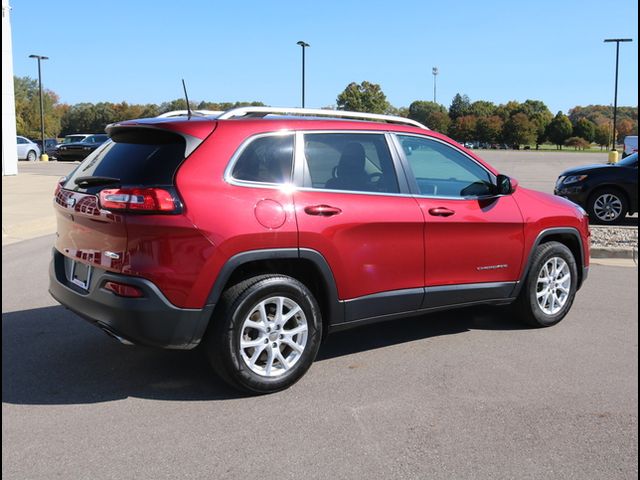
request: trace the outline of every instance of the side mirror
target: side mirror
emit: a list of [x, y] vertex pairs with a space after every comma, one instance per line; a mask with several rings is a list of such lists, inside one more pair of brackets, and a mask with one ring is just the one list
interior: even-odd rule
[[518, 185], [517, 181], [505, 175], [499, 174], [496, 179], [496, 193], [499, 195], [508, 195], [513, 193]]

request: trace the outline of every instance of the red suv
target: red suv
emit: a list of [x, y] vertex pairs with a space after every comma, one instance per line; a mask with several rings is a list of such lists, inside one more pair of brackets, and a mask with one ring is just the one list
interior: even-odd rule
[[54, 194], [58, 231], [50, 271], [50, 293], [61, 303], [122, 342], [186, 350], [202, 344], [215, 371], [230, 384], [255, 393], [273, 392], [290, 386], [304, 374], [314, 360], [322, 338], [331, 331], [443, 309], [480, 304], [513, 305], [523, 321], [534, 326], [550, 326], [563, 319], [589, 270], [589, 224], [584, 210], [564, 199], [522, 188], [452, 140], [405, 118], [319, 110], [246, 107], [211, 117], [154, 118], [116, 123], [107, 128], [110, 139], [63, 179]]

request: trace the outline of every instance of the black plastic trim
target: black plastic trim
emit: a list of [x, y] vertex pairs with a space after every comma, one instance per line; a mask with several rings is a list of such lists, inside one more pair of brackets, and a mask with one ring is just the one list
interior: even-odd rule
[[579, 243], [580, 257], [576, 259], [579, 275], [577, 289], [580, 289], [587, 277], [588, 273], [588, 267], [585, 267], [584, 251], [584, 247], [581, 236], [578, 230], [572, 227], [554, 227], [540, 231], [529, 252], [528, 258], [520, 278], [513, 293], [513, 297], [517, 297], [525, 281], [530, 269], [533, 256], [536, 249], [546, 237], [559, 234], [568, 234], [574, 236]]
[[511, 297], [517, 282], [491, 282], [487, 283], [461, 284], [446, 286], [427, 287], [421, 308], [433, 308], [444, 307], [463, 303], [464, 304]]
[[[83, 290], [68, 281], [64, 265], [64, 256], [54, 248], [49, 271], [50, 280], [49, 292], [57, 301], [86, 320], [106, 331], [131, 343], [165, 348], [184, 349], [194, 348], [200, 343], [215, 307], [208, 304], [201, 309], [187, 309], [176, 307], [165, 297], [155, 284], [146, 279], [109, 272], [94, 266], [88, 290]], [[122, 282], [139, 288], [145, 295], [141, 298], [129, 298], [118, 296], [102, 287], [108, 281]]]
[[407, 289], [383, 292], [344, 301], [345, 307], [345, 321], [350, 322], [362, 319], [404, 312], [414, 311], [421, 308], [424, 300], [425, 292], [425, 288], [416, 288], [412, 289]]
[[216, 304], [225, 288], [234, 271], [239, 267], [250, 262], [274, 259], [304, 259], [312, 262], [321, 274], [328, 297], [329, 323], [340, 323], [344, 321], [344, 305], [339, 300], [334, 276], [325, 258], [318, 251], [302, 248], [284, 248], [282, 249], [268, 249], [243, 252], [235, 255], [229, 259], [221, 269], [207, 300], [207, 304]]

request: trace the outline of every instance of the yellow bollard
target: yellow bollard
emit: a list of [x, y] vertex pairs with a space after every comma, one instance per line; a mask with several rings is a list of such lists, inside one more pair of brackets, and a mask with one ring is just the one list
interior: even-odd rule
[[42, 162], [48, 162], [49, 160], [49, 158], [47, 154], [45, 153], [43, 153], [40, 158]]
[[617, 150], [613, 150], [609, 152], [608, 159], [608, 163], [610, 164], [614, 164], [618, 162], [618, 158], [619, 158]]

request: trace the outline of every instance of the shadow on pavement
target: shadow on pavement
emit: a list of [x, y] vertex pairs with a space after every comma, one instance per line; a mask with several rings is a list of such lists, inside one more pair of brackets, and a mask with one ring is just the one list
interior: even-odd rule
[[[178, 351], [126, 346], [120, 344], [60, 306], [41, 308], [2, 314], [2, 403], [33, 405], [58, 405], [96, 403], [134, 397], [161, 400], [222, 400], [246, 396], [226, 385], [214, 375], [200, 351]], [[372, 325], [330, 335], [321, 348], [317, 361], [427, 338], [460, 333], [473, 329], [510, 330], [522, 328], [518, 323], [510, 319], [502, 310], [482, 307], [434, 314]]]

